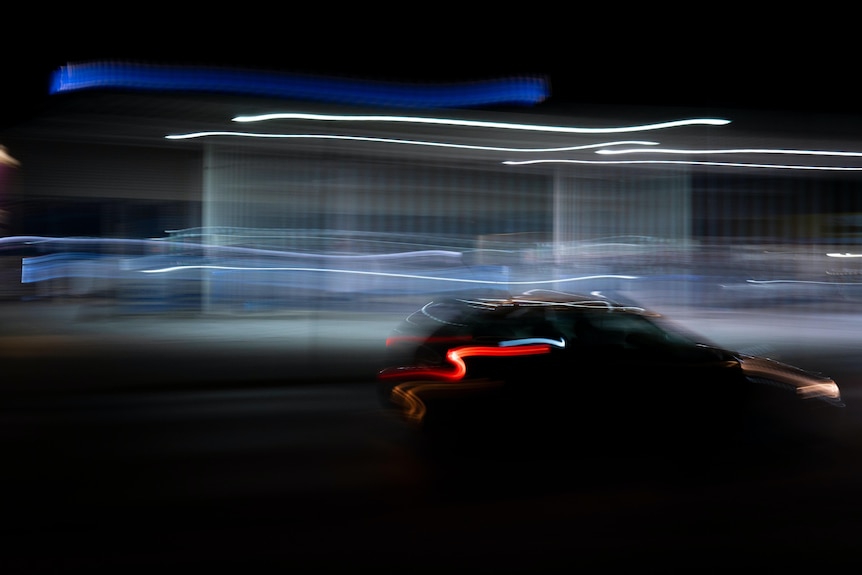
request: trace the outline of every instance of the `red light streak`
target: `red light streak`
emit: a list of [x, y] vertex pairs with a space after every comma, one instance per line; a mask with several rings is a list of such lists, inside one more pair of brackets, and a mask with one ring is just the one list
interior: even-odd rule
[[466, 365], [463, 358], [480, 356], [485, 357], [504, 357], [545, 354], [550, 352], [551, 347], [546, 344], [529, 345], [508, 347], [474, 346], [462, 346], [449, 350], [446, 355], [451, 367], [419, 367], [415, 366], [388, 368], [381, 371], [377, 376], [381, 379], [391, 379], [422, 378], [452, 382], [460, 381], [466, 375]]

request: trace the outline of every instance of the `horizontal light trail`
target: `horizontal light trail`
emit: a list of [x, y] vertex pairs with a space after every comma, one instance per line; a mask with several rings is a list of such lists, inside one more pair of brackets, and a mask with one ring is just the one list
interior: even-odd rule
[[560, 159], [538, 159], [534, 160], [507, 160], [501, 164], [516, 166], [535, 164], [569, 164], [592, 165], [682, 165], [724, 167], [769, 169], [804, 170], [813, 171], [862, 171], [862, 167], [850, 166], [826, 166], [804, 165], [747, 163], [743, 162], [719, 162], [675, 160], [621, 160], [617, 161]]
[[652, 148], [647, 150], [640, 148], [632, 149], [604, 149], [596, 151], [597, 154], [606, 155], [616, 155], [645, 153], [687, 155], [717, 155], [732, 154], [799, 155], [841, 157], [862, 157], [862, 152], [848, 151], [813, 150], [798, 149], [746, 148], [711, 149], [686, 149]]
[[544, 153], [563, 152], [593, 149], [619, 145], [642, 145], [647, 146], [658, 145], [658, 142], [644, 141], [626, 141], [597, 143], [573, 146], [542, 148], [521, 148], [490, 146], [473, 145], [444, 142], [358, 136], [322, 134], [288, 134], [223, 131], [204, 131], [183, 134], [167, 135], [166, 139], [179, 140], [209, 137], [237, 137], [271, 139], [320, 139], [367, 142], [372, 143], [385, 143], [474, 150], [483, 151], [493, 151], [517, 153]]
[[505, 281], [483, 280], [422, 275], [418, 274], [406, 274], [325, 268], [295, 267], [253, 267], [210, 265], [191, 265], [187, 266], [173, 266], [149, 270], [138, 270], [142, 273], [154, 274], [197, 269], [204, 269], [228, 271], [279, 271], [302, 272], [314, 272], [402, 278], [478, 284], [509, 285], [525, 285], [544, 284], [579, 281], [595, 279], [638, 279], [638, 276], [616, 275], [605, 275], [583, 276], [541, 280]]
[[484, 128], [556, 133], [595, 134], [624, 133], [657, 130], [697, 125], [720, 126], [730, 123], [727, 119], [701, 118], [685, 119], [638, 125], [611, 127], [587, 127], [559, 126], [513, 123], [447, 118], [385, 115], [346, 115], [299, 113], [271, 113], [256, 115], [234, 117], [233, 121], [245, 123], [278, 120], [308, 120], [342, 122], [372, 122], [407, 123]]

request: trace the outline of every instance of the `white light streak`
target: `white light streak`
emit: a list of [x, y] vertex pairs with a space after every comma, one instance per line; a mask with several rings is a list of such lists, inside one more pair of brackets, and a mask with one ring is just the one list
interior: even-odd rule
[[226, 131], [205, 131], [185, 134], [169, 135], [164, 138], [168, 139], [177, 140], [221, 136], [282, 139], [321, 139], [414, 145], [463, 149], [520, 153], [546, 153], [576, 151], [620, 145], [640, 145], [649, 146], [658, 145], [658, 142], [646, 141], [620, 141], [551, 148], [514, 148], [460, 144], [443, 142], [408, 140], [360, 136], [316, 134], [281, 134]]
[[236, 271], [279, 271], [302, 272], [316, 272], [388, 277], [408, 279], [416, 279], [478, 284], [511, 285], [530, 285], [569, 282], [597, 279], [638, 279], [638, 276], [615, 275], [601, 275], [572, 277], [542, 280], [510, 281], [479, 280], [410, 274], [406, 274], [325, 268], [293, 267], [255, 267], [212, 265], [189, 265], [187, 266], [171, 266], [163, 268], [147, 270], [139, 270], [143, 273], [153, 274], [196, 269], [206, 269]]
[[842, 258], [857, 258], [862, 257], [862, 254], [844, 253], [826, 253], [827, 257]]
[[597, 150], [596, 154], [609, 155], [615, 155], [645, 153], [691, 155], [706, 154], [710, 155], [733, 154], [767, 154], [790, 155], [829, 156], [838, 157], [862, 157], [862, 152], [844, 151], [789, 149], [751, 148], [729, 149], [695, 150], [660, 148], [652, 148], [648, 150], [634, 148], [632, 149], [619, 149]]
[[524, 345], [541, 344], [546, 344], [560, 348], [566, 348], [564, 337], [560, 337], [558, 340], [549, 338], [537, 337], [530, 338], [524, 338], [512, 340], [499, 341], [499, 347], [511, 347]]
[[769, 164], [733, 162], [688, 161], [678, 160], [635, 160], [601, 161], [565, 159], [538, 159], [536, 160], [522, 160], [518, 161], [512, 160], [501, 162], [505, 165], [523, 165], [549, 163], [568, 164], [599, 165], [657, 165], [661, 164], [668, 165], [688, 165], [722, 167], [777, 169], [821, 171], [862, 171], [862, 167], [842, 166], [787, 165], [783, 164]]
[[686, 119], [639, 125], [598, 128], [525, 124], [442, 118], [380, 115], [343, 115], [300, 113], [272, 113], [256, 115], [234, 117], [233, 121], [243, 123], [276, 120], [305, 120], [351, 122], [381, 122], [427, 124], [483, 128], [489, 128], [541, 132], [592, 134], [623, 133], [656, 130], [696, 125], [721, 126], [731, 122], [725, 119], [703, 118]]
[[839, 282], [825, 281], [803, 280], [791, 280], [787, 279], [775, 280], [755, 280], [749, 279], [745, 282], [752, 284], [760, 285], [783, 284], [797, 284], [820, 285], [837, 286], [858, 285], [862, 285], [857, 282]]

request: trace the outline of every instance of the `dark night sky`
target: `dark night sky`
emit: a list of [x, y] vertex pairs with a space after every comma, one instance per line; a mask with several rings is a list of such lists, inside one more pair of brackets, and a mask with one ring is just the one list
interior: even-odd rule
[[855, 37], [843, 31], [843, 24], [854, 18], [834, 13], [821, 18], [810, 12], [797, 15], [766, 13], [756, 22], [749, 13], [703, 10], [695, 14], [632, 13], [617, 6], [603, 11], [556, 13], [545, 7], [538, 14], [521, 5], [494, 14], [451, 11], [434, 4], [435, 14], [401, 11], [359, 12], [342, 16], [331, 7], [277, 13], [245, 3], [231, 6], [229, 12], [187, 13], [183, 16], [154, 9], [123, 11], [123, 23], [68, 8], [65, 14], [51, 8], [52, 25], [39, 24], [35, 19], [19, 18], [27, 39], [6, 46], [0, 127], [37, 112], [48, 100], [48, 80], [53, 69], [70, 62], [93, 60], [121, 60], [155, 63], [209, 64], [398, 81], [438, 82], [529, 74], [545, 75], [551, 80], [551, 101], [568, 104], [655, 105], [703, 108], [732, 107], [754, 109], [854, 111], [857, 105]]

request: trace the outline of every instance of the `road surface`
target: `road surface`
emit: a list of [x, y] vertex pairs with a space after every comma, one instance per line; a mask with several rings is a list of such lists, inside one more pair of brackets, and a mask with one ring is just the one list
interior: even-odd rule
[[731, 568], [843, 567], [858, 560], [862, 522], [861, 411], [862, 367], [854, 352], [862, 321], [852, 317], [743, 316], [726, 312], [683, 316], [720, 342], [769, 348], [773, 354], [831, 374], [841, 384], [848, 402], [848, 425], [838, 448], [775, 466], [735, 465], [704, 470], [633, 457], [582, 458], [574, 442], [544, 455], [468, 453], [449, 456], [426, 452], [403, 425], [380, 409], [370, 377], [378, 335], [386, 330], [389, 318], [333, 322], [320, 316], [247, 320], [93, 317], [77, 309], [14, 309], [2, 333], [7, 371], [0, 410], [4, 505], [2, 573], [151, 573], [214, 569], [240, 571], [354, 572], [365, 567], [385, 572], [552, 572], [637, 570], [649, 572], [725, 570]]

